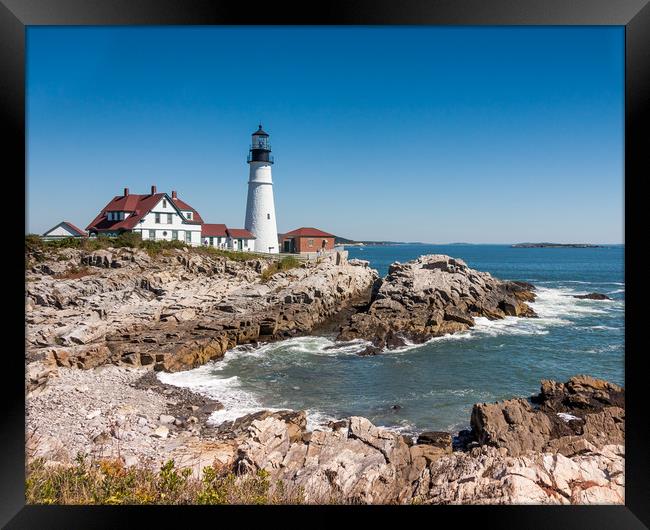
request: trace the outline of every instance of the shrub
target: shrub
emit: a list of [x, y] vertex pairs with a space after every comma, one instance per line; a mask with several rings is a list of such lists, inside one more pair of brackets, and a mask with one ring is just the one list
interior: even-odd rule
[[261, 256], [253, 253], [240, 251], [231, 251], [222, 249], [218, 249], [210, 246], [203, 246], [194, 248], [197, 252], [209, 255], [223, 257], [234, 261], [238, 261], [242, 262], [255, 259], [260, 259]]
[[80, 455], [72, 466], [47, 466], [42, 458], [28, 463], [26, 486], [26, 499], [28, 504], [184, 504], [277, 504], [301, 502], [301, 493], [291, 498], [279, 482], [275, 492], [271, 494], [268, 473], [262, 471], [237, 477], [233, 473], [220, 471], [213, 467], [204, 467], [202, 480], [193, 477], [191, 469], [177, 469], [173, 460], [165, 462], [158, 472], [142, 466], [125, 467], [121, 460], [102, 460], [90, 462]]
[[288, 270], [302, 266], [301, 261], [296, 258], [292, 256], [286, 256], [281, 259], [272, 263], [269, 267], [262, 272], [261, 277], [261, 281], [265, 282], [269, 281], [272, 276], [279, 272]]

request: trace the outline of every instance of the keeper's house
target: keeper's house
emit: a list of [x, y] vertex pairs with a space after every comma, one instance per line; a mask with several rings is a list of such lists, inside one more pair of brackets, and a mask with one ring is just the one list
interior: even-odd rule
[[63, 221], [44, 233], [41, 237], [45, 240], [54, 240], [75, 237], [87, 237], [88, 234], [68, 221]]
[[302, 227], [281, 235], [280, 238], [281, 251], [285, 253], [293, 253], [308, 254], [334, 250], [335, 236], [321, 230], [310, 227]]
[[[172, 191], [171, 196], [166, 193], [158, 193], [156, 186], [151, 186], [151, 193], [146, 195], [132, 194], [125, 187], [123, 195], [114, 197], [101, 211], [97, 217], [88, 225], [87, 230], [90, 236], [104, 235], [112, 238], [124, 232], [132, 232], [140, 234], [143, 240], [178, 240], [194, 246], [206, 245], [221, 249], [253, 251], [255, 237], [249, 230], [228, 228], [225, 224], [214, 224], [204, 223], [199, 213], [192, 207], [180, 199], [176, 191]], [[72, 224], [66, 223], [77, 230]], [[51, 232], [58, 228], [58, 224]]]
[[132, 194], [125, 187], [123, 195], [114, 197], [102, 210], [98, 216], [88, 225], [87, 230], [91, 236], [102, 234], [108, 236], [116, 236], [124, 232], [133, 232], [141, 234], [142, 240], [179, 240], [195, 246], [200, 246], [203, 221], [196, 210], [178, 198], [176, 191], [172, 191], [171, 197], [166, 193], [158, 193], [155, 186], [151, 186], [151, 193], [146, 195]]

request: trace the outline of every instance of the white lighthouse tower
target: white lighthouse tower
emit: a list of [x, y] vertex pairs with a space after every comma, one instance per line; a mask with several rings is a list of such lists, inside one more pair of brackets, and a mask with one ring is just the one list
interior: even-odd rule
[[269, 135], [263, 131], [260, 123], [258, 130], [253, 133], [251, 146], [247, 161], [250, 167], [248, 189], [248, 193], [245, 222], [245, 228], [251, 232], [256, 237], [254, 245], [255, 252], [278, 253], [279, 247], [274, 202], [271, 166], [273, 162], [269, 140]]

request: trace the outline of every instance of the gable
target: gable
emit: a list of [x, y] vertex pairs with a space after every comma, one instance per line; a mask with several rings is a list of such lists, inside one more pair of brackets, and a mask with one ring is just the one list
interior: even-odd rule
[[65, 221], [63, 221], [54, 227], [45, 232], [42, 236], [73, 237], [80, 237], [86, 235], [81, 230], [77, 229]]

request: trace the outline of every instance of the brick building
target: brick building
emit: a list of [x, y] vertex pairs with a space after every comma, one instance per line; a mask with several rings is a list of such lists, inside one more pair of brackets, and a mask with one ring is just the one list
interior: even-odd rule
[[329, 251], [334, 250], [335, 236], [321, 230], [310, 227], [302, 227], [281, 235], [280, 240], [280, 244], [281, 252], [288, 253], [315, 253], [319, 251]]

